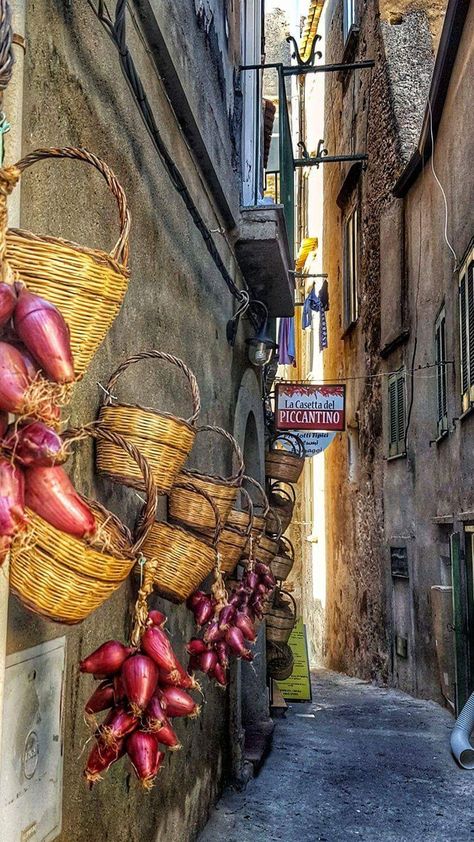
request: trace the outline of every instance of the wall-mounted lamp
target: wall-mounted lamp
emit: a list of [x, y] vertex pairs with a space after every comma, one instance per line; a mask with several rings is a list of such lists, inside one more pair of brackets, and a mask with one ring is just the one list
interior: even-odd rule
[[278, 347], [276, 342], [268, 335], [268, 310], [265, 304], [261, 301], [253, 300], [252, 305], [258, 304], [264, 311], [264, 319], [260, 327], [255, 336], [246, 340], [250, 362], [257, 367], [262, 367], [270, 362], [274, 350]]

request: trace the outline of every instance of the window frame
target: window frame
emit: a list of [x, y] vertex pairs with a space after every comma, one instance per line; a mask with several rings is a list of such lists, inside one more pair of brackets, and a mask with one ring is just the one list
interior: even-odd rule
[[343, 249], [342, 272], [343, 307], [343, 328], [344, 332], [348, 331], [352, 326], [356, 324], [359, 316], [359, 255], [360, 251], [359, 244], [359, 216], [358, 207], [355, 203], [343, 219]]
[[342, 22], [343, 42], [345, 46], [349, 40], [352, 33], [358, 29], [356, 0], [342, 0], [343, 9]]
[[436, 378], [436, 402], [437, 434], [440, 438], [448, 432], [448, 415], [447, 376], [446, 331], [446, 313], [445, 304], [443, 303], [435, 322], [434, 340], [435, 350]]
[[[388, 434], [387, 438], [388, 442], [388, 459], [406, 456], [406, 434], [407, 412], [406, 370], [403, 365], [402, 367], [388, 376], [387, 388], [388, 396]], [[400, 415], [400, 400], [401, 394], [403, 396], [402, 411], [402, 418]], [[395, 418], [395, 429], [391, 419]], [[392, 404], [395, 408], [392, 414]], [[403, 420], [403, 424], [399, 423]]]
[[463, 262], [459, 273], [458, 286], [459, 347], [460, 361], [460, 391], [462, 412], [464, 413], [470, 410], [474, 403], [474, 247], [471, 247]]

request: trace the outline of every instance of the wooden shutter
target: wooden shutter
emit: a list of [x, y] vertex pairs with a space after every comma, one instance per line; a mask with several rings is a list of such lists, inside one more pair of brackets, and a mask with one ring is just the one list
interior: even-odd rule
[[447, 429], [447, 390], [446, 355], [446, 327], [445, 312], [444, 306], [437, 320], [435, 330], [435, 359], [437, 367], [437, 430], [439, 436]]
[[388, 384], [389, 434], [389, 456], [399, 455], [405, 453], [406, 410], [405, 373], [403, 370], [395, 373], [389, 377]]
[[469, 404], [474, 400], [474, 262], [470, 261], [466, 276], [466, 286], [467, 328], [467, 342], [468, 374]]
[[398, 433], [398, 452], [401, 453], [405, 451], [406, 414], [405, 385], [405, 376], [404, 372], [397, 375], [397, 411]]
[[460, 329], [460, 351], [461, 373], [461, 390], [463, 409], [468, 409], [465, 405], [465, 397], [467, 392], [469, 379], [467, 347], [466, 301], [466, 274], [463, 274], [460, 281], [459, 292], [459, 307]]

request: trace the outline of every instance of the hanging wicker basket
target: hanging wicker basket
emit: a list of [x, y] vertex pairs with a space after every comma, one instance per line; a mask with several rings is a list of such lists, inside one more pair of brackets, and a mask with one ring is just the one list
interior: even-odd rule
[[28, 510], [29, 526], [25, 533], [14, 540], [11, 551], [10, 580], [11, 589], [29, 609], [49, 620], [66, 624], [74, 624], [82, 621], [114, 593], [131, 572], [156, 516], [156, 492], [151, 473], [146, 462], [134, 446], [117, 435], [101, 429], [84, 428], [73, 433], [93, 437], [98, 441], [109, 440], [136, 462], [142, 472], [147, 496], [140, 527], [133, 542], [129, 532], [114, 515], [98, 504], [87, 500], [94, 513], [99, 529], [94, 542], [78, 539], [55, 528], [33, 512]]
[[[151, 527], [142, 548], [144, 555], [153, 562], [155, 571], [153, 580], [155, 589], [165, 598], [176, 603], [182, 603], [195, 591], [214, 568], [217, 561], [217, 547], [222, 527], [217, 507], [206, 491], [200, 489], [198, 493], [214, 514], [214, 530], [210, 540], [178, 525], [164, 522], [155, 522]], [[196, 494], [194, 486], [184, 483], [184, 489]]]
[[[196, 433], [195, 423], [200, 411], [200, 400], [199, 389], [194, 375], [181, 359], [156, 350], [150, 350], [138, 354], [128, 359], [117, 368], [108, 382], [104, 402], [99, 414], [99, 420], [103, 428], [119, 434], [130, 442], [143, 454], [150, 466], [158, 493], [165, 494], [169, 492], [192, 447]], [[175, 366], [183, 372], [191, 389], [193, 412], [190, 418], [185, 420], [166, 412], [124, 403], [115, 403], [112, 395], [118, 379], [130, 366], [147, 359], [165, 361]], [[122, 450], [109, 441], [99, 441], [97, 448], [97, 468], [101, 474], [121, 483], [139, 490], [143, 489], [143, 478], [135, 462], [123, 454]]]
[[[288, 592], [279, 590], [275, 594], [272, 607], [266, 612], [266, 634], [267, 640], [278, 644], [287, 643], [296, 622], [296, 615], [297, 611], [295, 601], [292, 595]], [[292, 606], [283, 598], [283, 594], [291, 599]]]
[[[257, 489], [260, 499], [258, 503], [254, 501], [253, 502], [254, 513], [251, 534], [255, 548], [263, 535], [264, 535], [266, 527], [266, 519], [269, 512], [269, 502], [266, 494], [260, 483], [252, 477], [246, 475], [242, 477], [243, 482], [246, 482]], [[260, 514], [257, 513], [257, 509], [261, 510]]]
[[[65, 147], [37, 149], [12, 166], [0, 170], [0, 262], [4, 261], [4, 280], [20, 279], [33, 292], [43, 297], [58, 307], [70, 328], [72, 349], [76, 377], [82, 376], [115, 319], [127, 290], [129, 275], [127, 266], [130, 216], [124, 191], [113, 173], [105, 163], [85, 149]], [[39, 161], [68, 158], [90, 164], [102, 174], [117, 202], [120, 219], [120, 236], [111, 253], [89, 248], [58, 238], [36, 235], [27, 231], [7, 228], [7, 197], [18, 182], [24, 170]]]
[[226, 524], [222, 530], [218, 544], [218, 550], [220, 558], [220, 563], [222, 572], [231, 575], [234, 571], [242, 556], [247, 546], [251, 534], [253, 518], [253, 505], [250, 496], [243, 487], [240, 492], [246, 500], [247, 510], [243, 511], [232, 509], [230, 513]]
[[255, 550], [255, 554], [258, 561], [268, 565], [270, 565], [273, 559], [277, 553], [279, 548], [281, 535], [281, 527], [278, 515], [274, 514], [277, 526], [277, 531], [273, 533], [265, 533], [260, 539]]
[[[296, 483], [301, 475], [304, 466], [305, 450], [302, 440], [296, 435], [292, 433], [280, 433], [272, 440], [270, 448], [266, 455], [265, 464], [266, 475], [268, 479], [273, 479], [290, 483]], [[280, 441], [285, 441], [292, 447], [291, 452], [278, 446]]]
[[275, 515], [278, 515], [282, 533], [286, 531], [291, 521], [296, 500], [296, 493], [294, 487], [288, 483], [284, 484], [277, 482], [271, 488], [269, 496], [270, 510], [266, 519], [266, 529], [270, 532], [276, 532], [278, 528], [278, 524]]
[[292, 651], [288, 644], [276, 644], [272, 642], [268, 642], [266, 651], [267, 661], [267, 675], [274, 680], [279, 681], [283, 681], [289, 678], [292, 674], [294, 667], [294, 656]]
[[278, 580], [283, 581], [287, 579], [294, 565], [294, 549], [292, 543], [285, 537], [281, 537], [279, 547], [277, 554], [272, 561], [270, 565], [273, 576]]
[[241, 485], [244, 468], [243, 457], [239, 446], [231, 434], [220, 427], [209, 425], [198, 428], [197, 432], [207, 432], [216, 433], [222, 436], [231, 444], [236, 458], [237, 466], [236, 473], [227, 479], [216, 475], [206, 475], [193, 470], [184, 470], [179, 476], [169, 496], [169, 516], [171, 521], [178, 523], [204, 534], [210, 534], [215, 527], [215, 516], [212, 509], [202, 498], [198, 492], [203, 490], [210, 496], [217, 507], [222, 525], [226, 524], [230, 512], [236, 501], [238, 490]]

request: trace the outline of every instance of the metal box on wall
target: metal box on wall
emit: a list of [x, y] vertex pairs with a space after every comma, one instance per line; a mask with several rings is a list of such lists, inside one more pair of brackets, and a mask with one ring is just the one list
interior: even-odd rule
[[5, 842], [51, 842], [61, 833], [62, 811], [63, 743], [62, 730], [66, 638], [62, 637], [12, 655], [7, 658], [5, 685], [3, 734], [0, 775], [0, 841]]

